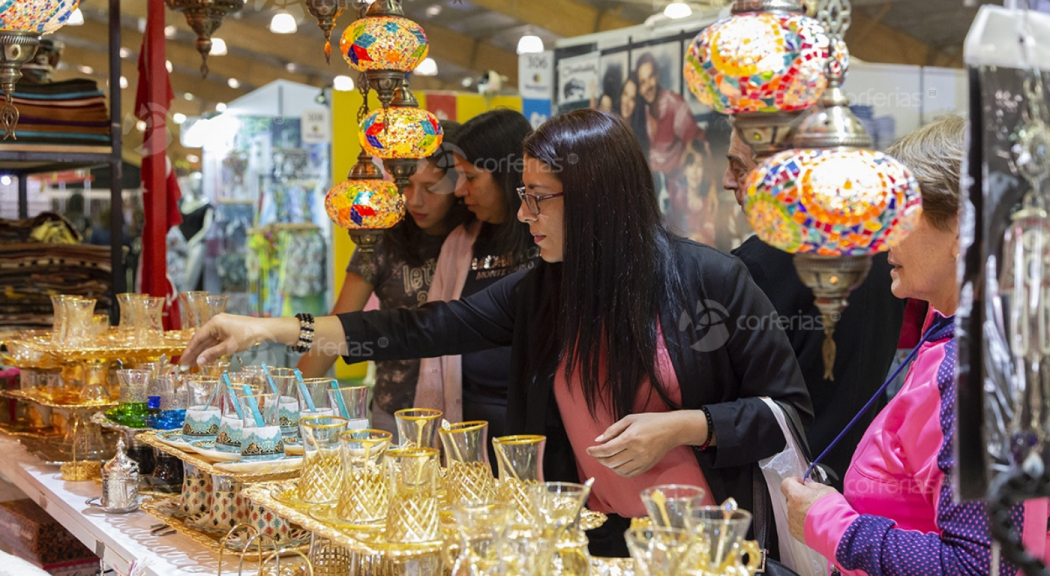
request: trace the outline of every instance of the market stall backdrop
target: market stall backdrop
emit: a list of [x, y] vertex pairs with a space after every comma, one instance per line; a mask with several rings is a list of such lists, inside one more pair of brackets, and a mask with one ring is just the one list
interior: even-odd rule
[[[691, 239], [731, 251], [752, 233], [731, 191], [722, 189], [730, 132], [729, 118], [701, 105], [683, 84], [683, 56], [697, 33], [716, 20], [718, 14], [708, 13], [691, 20], [674, 22], [672, 26], [657, 27], [641, 26], [558, 41], [552, 55], [553, 69], [550, 81], [554, 112], [559, 113], [586, 107], [599, 108], [618, 114], [630, 125], [650, 158], [661, 206], [672, 229]], [[961, 69], [862, 63], [854, 60], [844, 88], [851, 98], [853, 111], [865, 122], [877, 149], [883, 149], [897, 138], [942, 115], [953, 112], [966, 113], [968, 102], [966, 75]]]

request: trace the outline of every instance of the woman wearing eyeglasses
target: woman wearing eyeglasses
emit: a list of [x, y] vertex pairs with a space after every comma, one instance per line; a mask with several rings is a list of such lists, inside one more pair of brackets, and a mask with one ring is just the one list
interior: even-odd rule
[[588, 534], [593, 555], [627, 555], [623, 535], [630, 518], [645, 516], [639, 490], [659, 484], [676, 483], [706, 486], [709, 504], [733, 496], [743, 509], [753, 509], [754, 463], [783, 449], [785, 441], [774, 416], [759, 397], [769, 397], [795, 409], [807, 423], [811, 418], [810, 400], [788, 340], [775, 321], [754, 323], [753, 319], [775, 319], [775, 310], [738, 260], [712, 248], [673, 236], [663, 225], [648, 163], [628, 127], [616, 116], [594, 110], [580, 110], [551, 119], [525, 140], [524, 199], [517, 214], [540, 249], [543, 262], [532, 270], [519, 272], [466, 299], [443, 303], [429, 303], [416, 310], [357, 313], [317, 319], [312, 331], [293, 319], [247, 319], [225, 315], [214, 318], [194, 336], [184, 358], [205, 362], [267, 339], [294, 345], [309, 341], [349, 345], [375, 341], [374, 356], [379, 359], [464, 353], [511, 345], [507, 432], [547, 435], [544, 471], [547, 480], [596, 479], [588, 506], [610, 515], [604, 527]]
[[[428, 302], [457, 300], [479, 293], [498, 281], [516, 272], [533, 268], [539, 261], [539, 251], [516, 216], [519, 200], [515, 190], [521, 185], [523, 141], [533, 129], [525, 117], [516, 111], [501, 109], [484, 113], [466, 122], [457, 136], [454, 158], [459, 177], [455, 192], [476, 219], [457, 227], [443, 243], [428, 296]], [[421, 360], [414, 407], [440, 409], [451, 422], [477, 420], [489, 421], [489, 437], [503, 435], [510, 375], [511, 349], [506, 346], [497, 348]]]

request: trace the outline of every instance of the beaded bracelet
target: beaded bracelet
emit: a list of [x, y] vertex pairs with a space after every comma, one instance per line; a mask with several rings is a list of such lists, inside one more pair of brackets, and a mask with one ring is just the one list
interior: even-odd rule
[[313, 315], [305, 313], [300, 313], [295, 316], [299, 320], [300, 326], [300, 330], [298, 340], [295, 346], [288, 347], [294, 352], [301, 353], [307, 353], [312, 348], [314, 335], [314, 319]]
[[703, 451], [709, 448], [714, 437], [713, 420], [708, 408], [705, 406], [701, 408], [705, 416], [707, 424], [707, 434], [705, 442], [700, 447], [699, 445], [698, 450]]

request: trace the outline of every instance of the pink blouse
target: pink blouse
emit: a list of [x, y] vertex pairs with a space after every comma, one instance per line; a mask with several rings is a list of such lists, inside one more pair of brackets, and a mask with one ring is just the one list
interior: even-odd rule
[[[639, 494], [648, 487], [665, 484], [684, 484], [702, 487], [705, 492], [704, 505], [714, 504], [707, 482], [691, 448], [687, 446], [679, 446], [671, 450], [650, 470], [633, 478], [623, 478], [588, 454], [585, 449], [596, 445], [595, 439], [614, 423], [613, 410], [603, 402], [599, 404], [596, 416], [592, 417], [589, 411], [576, 375], [571, 386], [564, 376], [565, 365], [563, 360], [556, 372], [554, 390], [560, 414], [574, 453], [581, 480], [593, 477], [595, 481], [587, 507], [605, 513], [613, 513], [629, 518], [647, 516]], [[669, 397], [677, 404], [681, 402], [681, 389], [666, 347], [661, 328], [657, 326], [656, 371], [666, 386]], [[669, 412], [669, 406], [663, 402], [647, 379], [640, 388], [634, 406], [634, 413], [648, 413]], [[605, 378], [604, 364], [598, 378]]]

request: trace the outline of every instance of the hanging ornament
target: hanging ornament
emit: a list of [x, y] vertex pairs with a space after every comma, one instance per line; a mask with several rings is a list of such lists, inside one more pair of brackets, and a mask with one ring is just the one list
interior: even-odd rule
[[13, 103], [13, 94], [17, 83], [21, 76], [21, 66], [32, 59], [39, 44], [41, 35], [52, 33], [63, 26], [78, 6], [78, 0], [10, 0], [0, 3], [0, 84], [4, 92], [4, 103], [0, 110], [0, 121], [4, 128], [4, 139], [16, 138], [15, 131], [20, 114]]
[[375, 91], [384, 108], [389, 106], [397, 91], [404, 85], [406, 76], [426, 58], [429, 47], [426, 35], [418, 24], [406, 18], [398, 0], [376, 0], [367, 10], [364, 17], [351, 24], [341, 37], [340, 48], [345, 60], [355, 69], [364, 72], [369, 84]]
[[239, 11], [245, 6], [245, 0], [165, 0], [168, 7], [173, 11], [183, 13], [189, 26], [197, 35], [195, 46], [197, 50], [201, 55], [202, 63], [200, 69], [203, 78], [207, 78], [208, 73], [207, 58], [211, 50], [212, 45], [211, 36], [221, 26], [222, 20], [226, 15]]
[[332, 31], [336, 24], [336, 20], [340, 17], [344, 9], [345, 0], [304, 0], [306, 7], [309, 12], [316, 20], [325, 37], [324, 51], [326, 59], [326, 63], [330, 64], [331, 50], [331, 39]]

